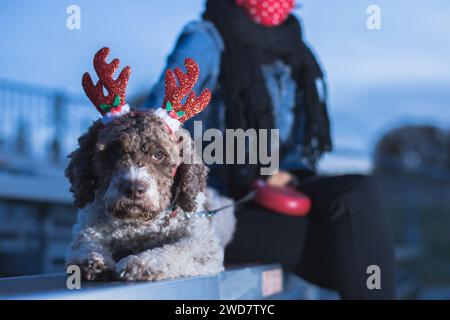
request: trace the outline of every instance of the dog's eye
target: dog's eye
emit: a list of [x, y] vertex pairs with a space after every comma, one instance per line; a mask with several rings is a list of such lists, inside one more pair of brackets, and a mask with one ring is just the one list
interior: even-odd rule
[[152, 159], [156, 160], [157, 161], [162, 161], [164, 158], [164, 153], [160, 150], [155, 151], [152, 155]]

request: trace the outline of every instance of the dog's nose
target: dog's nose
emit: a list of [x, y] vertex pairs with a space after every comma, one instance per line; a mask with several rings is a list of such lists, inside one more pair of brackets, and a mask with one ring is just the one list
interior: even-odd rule
[[122, 182], [122, 193], [128, 198], [133, 199], [137, 199], [143, 197], [147, 189], [147, 185], [139, 181], [133, 181], [127, 180]]

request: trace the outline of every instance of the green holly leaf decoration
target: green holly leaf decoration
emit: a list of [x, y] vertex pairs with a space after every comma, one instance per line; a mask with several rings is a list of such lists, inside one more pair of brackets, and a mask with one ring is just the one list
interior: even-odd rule
[[120, 106], [119, 105], [121, 101], [121, 100], [120, 96], [116, 95], [114, 99], [113, 106], [114, 107]]
[[172, 105], [170, 101], [167, 101], [166, 106], [166, 111], [169, 112], [172, 110]]
[[100, 108], [106, 112], [109, 112], [110, 111], [112, 107], [110, 105], [106, 104], [102, 104], [101, 103]]
[[184, 111], [179, 111], [175, 113], [178, 115], [178, 118], [182, 117], [185, 113]]

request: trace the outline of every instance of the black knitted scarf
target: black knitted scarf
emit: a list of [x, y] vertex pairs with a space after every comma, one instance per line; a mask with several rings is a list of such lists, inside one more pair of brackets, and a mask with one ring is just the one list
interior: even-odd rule
[[[329, 122], [325, 103], [320, 100], [316, 84], [317, 78], [322, 79], [323, 74], [317, 61], [311, 51], [302, 40], [302, 32], [299, 22], [294, 16], [290, 15], [285, 22], [278, 26], [272, 27], [266, 27], [253, 22], [240, 7], [235, 5], [235, 0], [207, 0], [203, 18], [212, 22], [216, 27], [221, 35], [225, 47], [221, 60], [221, 70], [219, 80], [221, 96], [225, 104], [225, 122], [226, 128], [235, 129], [271, 129], [275, 127], [271, 100], [266, 85], [261, 66], [280, 59], [290, 66], [299, 91], [302, 92], [302, 100], [296, 108], [295, 121], [304, 118], [306, 125], [304, 136], [302, 154], [313, 168], [318, 158], [323, 152], [331, 150], [331, 144]], [[230, 181], [239, 181], [240, 186], [255, 178], [257, 166], [227, 166], [226, 175]], [[294, 124], [291, 137], [281, 150], [287, 150], [294, 141], [295, 128], [299, 128]], [[248, 181], [244, 181], [247, 175]]]

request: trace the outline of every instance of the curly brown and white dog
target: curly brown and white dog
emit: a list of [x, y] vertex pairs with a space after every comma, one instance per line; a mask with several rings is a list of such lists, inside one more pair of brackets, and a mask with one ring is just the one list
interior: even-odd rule
[[[85, 134], [78, 139], [79, 147], [70, 156], [70, 162], [66, 170], [74, 197], [74, 204], [79, 209], [72, 240], [66, 259], [66, 265], [78, 265], [81, 269], [83, 278], [89, 280], [119, 279], [128, 280], [156, 280], [187, 276], [217, 274], [223, 270], [223, 247], [231, 238], [234, 222], [232, 210], [222, 212], [212, 219], [196, 213], [205, 209], [211, 209], [231, 202], [210, 189], [206, 190], [207, 168], [202, 162], [192, 162], [193, 144], [189, 133], [178, 125], [205, 107], [209, 100], [209, 92], [205, 92], [197, 98], [192, 95], [182, 107], [181, 100], [197, 81], [198, 67], [192, 59], [186, 59], [187, 74], [174, 70], [181, 87], [176, 87], [174, 75], [170, 70], [166, 75], [166, 106], [155, 111], [141, 112], [127, 111], [128, 107], [124, 102], [126, 85], [129, 75], [129, 68], [125, 68], [116, 80], [111, 79], [120, 62], [116, 59], [109, 64], [105, 62], [110, 49], [102, 48], [95, 57], [94, 66], [100, 79], [95, 87], [88, 74], [83, 77], [83, 86], [88, 96], [102, 113], [104, 118], [95, 121]], [[107, 89], [110, 95], [99, 94], [97, 90], [103, 90], [102, 85]]]

